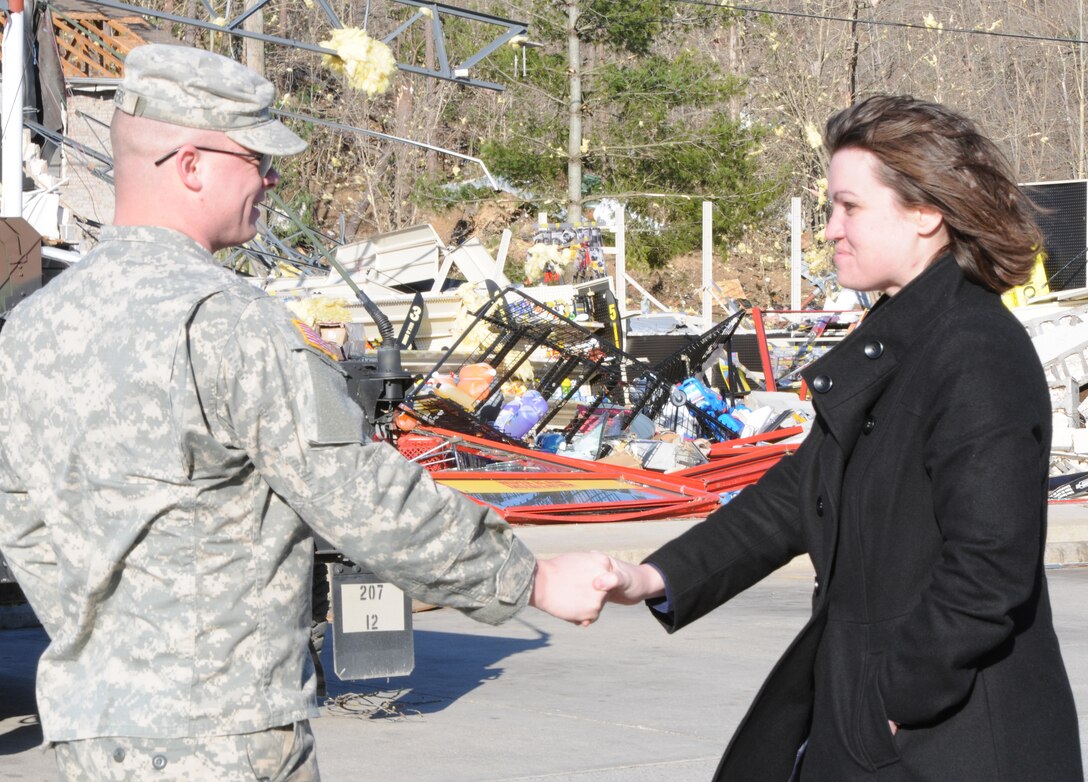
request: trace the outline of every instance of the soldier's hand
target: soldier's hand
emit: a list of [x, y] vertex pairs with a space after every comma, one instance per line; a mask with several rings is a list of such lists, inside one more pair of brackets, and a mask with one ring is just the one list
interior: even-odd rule
[[608, 593], [595, 586], [596, 580], [608, 572], [611, 566], [609, 556], [598, 552], [576, 552], [538, 560], [529, 604], [566, 621], [587, 626], [598, 618], [606, 600]]

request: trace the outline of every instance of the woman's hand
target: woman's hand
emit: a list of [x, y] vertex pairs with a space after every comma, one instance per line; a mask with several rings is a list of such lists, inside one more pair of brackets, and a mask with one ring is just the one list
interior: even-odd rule
[[636, 604], [652, 598], [665, 596], [665, 584], [661, 573], [654, 567], [644, 564], [637, 565], [608, 556], [608, 569], [594, 580], [594, 587], [607, 593], [606, 599], [610, 602], [628, 605]]

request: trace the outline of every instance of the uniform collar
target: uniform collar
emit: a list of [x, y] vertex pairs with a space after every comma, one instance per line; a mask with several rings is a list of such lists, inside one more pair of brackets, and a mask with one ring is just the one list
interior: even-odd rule
[[943, 254], [895, 295], [882, 297], [857, 328], [838, 345], [801, 372], [812, 394], [812, 402], [818, 414], [827, 422], [829, 430], [847, 453], [853, 447], [867, 414], [888, 384], [897, 366], [913, 344], [928, 333], [928, 326], [954, 305], [958, 292], [967, 283], [952, 254]]
[[110, 225], [103, 227], [100, 236], [100, 242], [129, 242], [150, 243], [162, 248], [173, 248], [174, 250], [211, 259], [211, 254], [202, 246], [192, 238], [177, 230], [160, 226], [118, 226]]

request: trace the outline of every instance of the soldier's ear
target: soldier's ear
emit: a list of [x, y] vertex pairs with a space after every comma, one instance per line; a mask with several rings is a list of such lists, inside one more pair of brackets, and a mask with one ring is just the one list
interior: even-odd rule
[[204, 185], [203, 177], [205, 170], [206, 161], [202, 161], [201, 153], [191, 143], [181, 146], [173, 159], [175, 172], [184, 186], [188, 189], [195, 192], [203, 189]]

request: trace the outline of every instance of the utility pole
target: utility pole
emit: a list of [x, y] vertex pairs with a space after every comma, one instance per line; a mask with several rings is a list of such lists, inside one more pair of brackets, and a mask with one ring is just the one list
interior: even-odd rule
[[[244, 42], [244, 58], [246, 66], [260, 74], [265, 75], [265, 53], [264, 42], [255, 38], [245, 37]], [[243, 29], [249, 32], [264, 33], [263, 8], [259, 8], [243, 21]], [[247, 3], [247, 10], [257, 4], [254, 0]]]
[[851, 105], [855, 102], [857, 95], [857, 73], [859, 54], [858, 23], [860, 4], [859, 0], [853, 0], [852, 4], [851, 15], [850, 32], [852, 44], [848, 67], [849, 73], [849, 102]]
[[582, 203], [582, 64], [578, 31], [579, 11], [578, 0], [567, 0], [568, 20], [568, 69], [570, 76], [568, 156], [568, 207], [567, 220], [572, 223], [581, 223]]
[[1078, 0], [1078, 71], [1079, 113], [1078, 152], [1076, 171], [1078, 179], [1083, 179], [1085, 175], [1085, 92], [1086, 88], [1085, 79], [1085, 56], [1084, 31], [1084, 0]]

